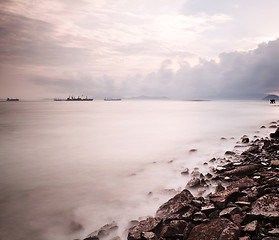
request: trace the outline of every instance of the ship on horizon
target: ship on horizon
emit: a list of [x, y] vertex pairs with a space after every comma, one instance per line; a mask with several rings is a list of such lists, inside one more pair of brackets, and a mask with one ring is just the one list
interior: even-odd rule
[[19, 99], [17, 98], [7, 98], [6, 101], [19, 101]]
[[85, 97], [78, 97], [70, 96], [66, 99], [55, 98], [54, 101], [93, 101], [93, 98], [88, 98], [87, 96]]

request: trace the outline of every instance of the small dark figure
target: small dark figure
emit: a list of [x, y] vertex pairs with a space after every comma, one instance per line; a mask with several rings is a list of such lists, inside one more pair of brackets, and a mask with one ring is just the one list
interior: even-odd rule
[[272, 138], [279, 138], [279, 128], [276, 128], [278, 129], [274, 132], [276, 133], [271, 133], [270, 136]]
[[270, 104], [275, 104], [275, 99], [271, 99], [270, 102]]

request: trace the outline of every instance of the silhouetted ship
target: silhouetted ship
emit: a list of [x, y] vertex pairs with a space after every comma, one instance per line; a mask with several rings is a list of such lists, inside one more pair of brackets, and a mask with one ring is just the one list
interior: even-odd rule
[[120, 101], [123, 99], [119, 98], [105, 98], [104, 101]]
[[84, 97], [78, 97], [70, 96], [66, 99], [63, 99], [55, 98], [54, 101], [93, 101], [93, 98], [87, 98], [87, 96], [83, 98]]
[[17, 98], [7, 98], [6, 101], [19, 101], [19, 99]]

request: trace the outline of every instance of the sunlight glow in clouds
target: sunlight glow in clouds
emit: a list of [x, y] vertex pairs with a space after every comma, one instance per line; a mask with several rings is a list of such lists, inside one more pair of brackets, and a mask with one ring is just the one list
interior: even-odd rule
[[[205, 1], [199, 0], [95, 0], [52, 0], [48, 1], [34, 0], [1, 0], [0, 26], [0, 61], [1, 81], [0, 98], [6, 98], [8, 93], [21, 97], [55, 97], [71, 94], [87, 94], [93, 97], [113, 96], [154, 95], [162, 94], [173, 98], [186, 99], [194, 96], [218, 98], [224, 95], [215, 90], [226, 84], [225, 80], [220, 80], [211, 86], [208, 79], [213, 79], [219, 77], [214, 75], [202, 80], [209, 89], [197, 91], [200, 87], [194, 81], [202, 82], [191, 74], [199, 67], [212, 60], [221, 65], [222, 61], [219, 57], [220, 53], [238, 51], [247, 52], [257, 48], [258, 44], [272, 40], [276, 40], [279, 35], [277, 24], [279, 20], [278, 14], [279, 2], [274, 0], [266, 2], [258, 0], [248, 0], [244, 2], [239, 0], [209, 0]], [[261, 94], [258, 90], [245, 95], [254, 96]], [[231, 91], [238, 93], [238, 84], [233, 85], [237, 88]], [[166, 83], [172, 82], [172, 87], [168, 88]], [[242, 81], [250, 82], [243, 76]], [[270, 91], [270, 87], [266, 86], [265, 91]], [[21, 85], [17, 90], [13, 87], [17, 85]], [[185, 72], [185, 66], [191, 70]], [[178, 81], [174, 76], [180, 76]], [[260, 81], [266, 82], [266, 78]]]

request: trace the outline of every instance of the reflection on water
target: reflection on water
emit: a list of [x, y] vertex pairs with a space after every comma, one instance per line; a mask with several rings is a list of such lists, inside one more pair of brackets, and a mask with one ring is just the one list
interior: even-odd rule
[[[189, 102], [163, 101], [131, 101], [111, 102], [96, 101], [92, 102], [34, 102], [0, 103], [0, 205], [1, 209], [0, 222], [0, 238], [12, 240], [25, 239], [34, 239], [38, 240], [83, 238], [87, 234], [106, 223], [115, 220], [125, 229], [127, 221], [142, 216], [153, 215], [159, 205], [172, 196], [166, 193], [168, 188], [178, 190], [186, 186], [187, 178], [179, 173], [186, 167], [190, 169], [216, 155], [222, 156], [225, 150], [232, 149], [236, 141], [230, 137], [238, 139], [245, 133], [253, 137], [257, 128], [261, 131], [258, 135], [266, 135], [270, 129], [259, 129], [260, 126], [278, 118], [278, 108], [271, 107], [265, 102], [237, 102], [233, 101]], [[194, 148], [199, 151], [190, 154], [189, 150]], [[223, 136], [227, 141], [220, 141]]]

